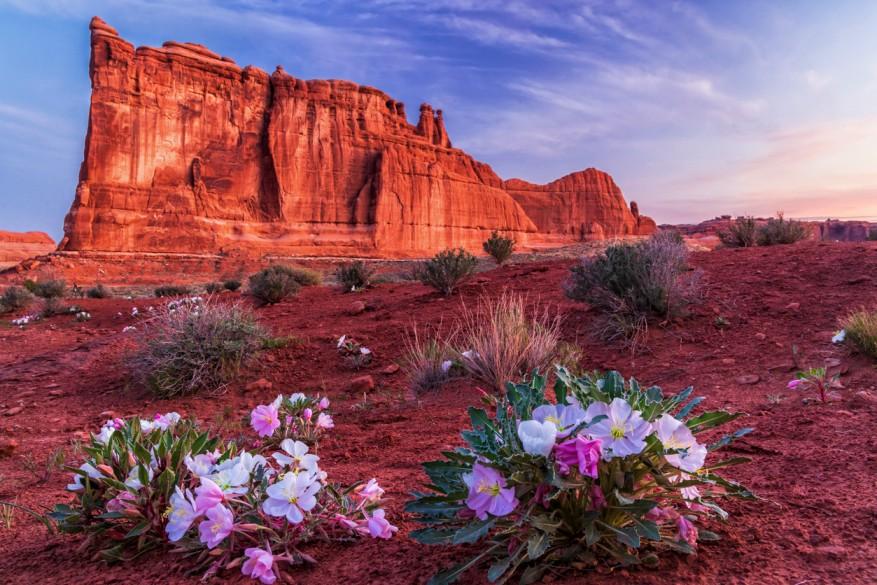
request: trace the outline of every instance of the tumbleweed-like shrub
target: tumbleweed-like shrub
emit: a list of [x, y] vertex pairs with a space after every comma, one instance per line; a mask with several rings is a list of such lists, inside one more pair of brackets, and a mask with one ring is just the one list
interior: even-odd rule
[[154, 289], [154, 295], [159, 298], [177, 296], [182, 296], [190, 294], [189, 288], [181, 285], [163, 285]]
[[304, 286], [310, 286], [320, 284], [321, 280], [318, 273], [311, 270], [290, 267], [283, 265], [272, 265], [249, 277], [249, 292], [260, 304], [275, 304], [290, 296], [294, 295]]
[[112, 296], [110, 290], [102, 284], [98, 284], [93, 287], [89, 288], [86, 292], [86, 296], [89, 298], [101, 299], [108, 298]]
[[25, 288], [35, 296], [46, 299], [51, 298], [59, 298], [63, 297], [66, 291], [66, 284], [64, 280], [58, 279], [49, 279], [37, 281], [26, 280], [24, 284]]
[[353, 262], [341, 264], [336, 270], [335, 275], [344, 292], [352, 292], [365, 289], [371, 286], [375, 271], [364, 262], [358, 260]]
[[514, 251], [515, 241], [511, 238], [502, 235], [496, 231], [492, 231], [491, 235], [483, 244], [483, 250], [492, 257], [498, 265], [501, 265], [511, 257]]
[[748, 461], [744, 456], [721, 459], [709, 455], [752, 430], [742, 429], [707, 443], [700, 435], [741, 415], [720, 410], [691, 415], [701, 398], [690, 399], [692, 387], [668, 397], [657, 387], [642, 388], [634, 379], [626, 381], [617, 372], [576, 377], [558, 367], [553, 403], [545, 397], [545, 378], [537, 375], [528, 383], [508, 384], [506, 394], [487, 409], [469, 408], [471, 428], [461, 433], [467, 445], [442, 452], [443, 458], [423, 464], [429, 485], [405, 506], [425, 527], [409, 534], [419, 542], [432, 545], [466, 545], [461, 562], [434, 576], [431, 583], [452, 583], [472, 567], [483, 566], [489, 582], [536, 583], [544, 576], [608, 566], [655, 565], [661, 552], [696, 553], [699, 542], [718, 540], [719, 536], [708, 529], [715, 520], [729, 517], [719, 504], [722, 498], [755, 498], [747, 489], [721, 476], [716, 470]]
[[758, 231], [757, 239], [759, 245], [765, 246], [783, 244], [791, 244], [808, 238], [808, 232], [803, 223], [793, 220], [786, 220], [782, 213], [778, 213], [776, 218], [770, 218]]
[[462, 248], [445, 250], [437, 254], [431, 259], [421, 263], [415, 267], [412, 274], [415, 279], [426, 285], [434, 288], [447, 297], [453, 294], [457, 287], [474, 274], [477, 263], [476, 257]]
[[181, 396], [202, 392], [217, 392], [238, 375], [241, 369], [258, 351], [267, 332], [256, 321], [252, 313], [239, 304], [225, 304], [217, 302], [173, 302], [146, 322], [140, 344], [129, 359], [133, 379], [152, 390], [159, 397]]
[[596, 256], [583, 258], [581, 264], [572, 268], [570, 277], [565, 284], [566, 295], [572, 299], [586, 302], [602, 311], [604, 316], [599, 326], [600, 335], [607, 340], [622, 340], [634, 349], [644, 343], [650, 317], [670, 318], [683, 315], [690, 304], [699, 300], [701, 291], [700, 271], [689, 270], [687, 246], [660, 232], [647, 240], [636, 243], [622, 243], [609, 246], [603, 253]]
[[852, 312], [848, 315], [840, 320], [840, 325], [844, 333], [845, 339], [849, 341], [862, 352], [872, 357], [877, 358], [877, 310], [861, 308]]
[[719, 240], [727, 247], [734, 248], [756, 246], [758, 242], [758, 227], [754, 218], [750, 216], [740, 216], [730, 225], [727, 231], [718, 231]]
[[27, 307], [33, 302], [34, 297], [27, 289], [14, 285], [6, 288], [0, 296], [0, 314], [19, 310]]
[[559, 315], [552, 315], [547, 308], [528, 310], [525, 296], [505, 291], [497, 298], [482, 296], [474, 309], [464, 306], [460, 324], [453, 341], [456, 350], [456, 358], [469, 375], [487, 384], [495, 391], [502, 391], [508, 381], [525, 377], [535, 370], [545, 370], [558, 356], [561, 335]]

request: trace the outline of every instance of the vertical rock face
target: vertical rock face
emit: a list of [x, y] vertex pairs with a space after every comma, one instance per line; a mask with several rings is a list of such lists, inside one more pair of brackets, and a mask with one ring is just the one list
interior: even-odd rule
[[[589, 187], [564, 191], [568, 177], [541, 188], [515, 180], [512, 194], [491, 168], [451, 145], [441, 111], [423, 103], [417, 127], [407, 122], [404, 105], [377, 89], [339, 80], [300, 80], [278, 67], [272, 75], [252, 66], [242, 68], [198, 44], [167, 42], [160, 48], [135, 48], [103, 21], [95, 17], [91, 24], [91, 104], [85, 154], [75, 198], [65, 222], [64, 250], [212, 253], [236, 248], [257, 253], [394, 256], [420, 255], [453, 245], [477, 249], [491, 230], [507, 231], [524, 243], [555, 235], [570, 239], [583, 237], [582, 223], [600, 225], [607, 235], [643, 233], [608, 174], [604, 175], [613, 188], [595, 197]], [[544, 203], [561, 209], [541, 210], [538, 189]]]

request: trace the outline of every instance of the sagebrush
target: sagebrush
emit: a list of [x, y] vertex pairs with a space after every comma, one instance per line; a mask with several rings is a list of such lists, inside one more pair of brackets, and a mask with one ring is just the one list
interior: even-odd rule
[[783, 244], [791, 244], [805, 239], [809, 236], [807, 229], [803, 223], [798, 221], [785, 219], [782, 213], [778, 213], [776, 218], [770, 218], [765, 225], [761, 226], [758, 232], [758, 244], [763, 246]]
[[63, 297], [66, 291], [66, 284], [64, 280], [58, 279], [50, 279], [37, 281], [26, 280], [24, 286], [34, 295], [45, 299], [52, 298], [59, 298]]
[[336, 270], [335, 276], [345, 292], [352, 292], [369, 288], [372, 284], [375, 272], [373, 268], [367, 265], [365, 262], [357, 260], [353, 262], [341, 264]]
[[294, 295], [304, 286], [310, 286], [320, 284], [321, 280], [319, 274], [311, 270], [291, 267], [284, 265], [272, 265], [249, 277], [249, 293], [262, 304], [275, 304], [290, 296]]
[[177, 296], [182, 296], [190, 294], [189, 288], [181, 285], [163, 285], [154, 289], [154, 295], [159, 298]]
[[727, 231], [719, 231], [718, 235], [722, 243], [727, 247], [737, 248], [738, 247], [752, 247], [757, 245], [758, 227], [754, 217], [748, 216], [740, 216], [730, 225]]
[[483, 250], [492, 257], [498, 265], [502, 265], [512, 256], [515, 245], [515, 240], [505, 236], [496, 231], [492, 231], [491, 235], [483, 244]]
[[101, 299], [108, 298], [112, 296], [110, 291], [107, 287], [102, 284], [98, 284], [93, 287], [89, 288], [86, 292], [86, 296], [90, 298]]
[[445, 250], [437, 254], [431, 259], [416, 265], [412, 276], [423, 284], [433, 287], [444, 295], [449, 296], [464, 282], [474, 274], [477, 263], [476, 257], [462, 248]]
[[27, 307], [33, 302], [34, 297], [27, 289], [17, 286], [8, 286], [0, 297], [0, 313], [4, 313], [16, 311]]
[[252, 313], [239, 304], [207, 303], [194, 302], [190, 303], [176, 303], [162, 310], [146, 323], [140, 344], [130, 358], [130, 369], [134, 379], [151, 390], [159, 397], [168, 397], [218, 391], [237, 376], [243, 366], [254, 357], [267, 333], [256, 321]]

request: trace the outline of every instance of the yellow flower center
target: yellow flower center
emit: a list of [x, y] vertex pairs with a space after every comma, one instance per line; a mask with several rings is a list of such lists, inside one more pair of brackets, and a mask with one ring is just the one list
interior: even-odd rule
[[291, 496], [288, 498], [288, 502], [291, 504], [296, 504], [297, 502], [297, 497], [295, 496]]
[[561, 426], [561, 421], [557, 418], [553, 416], [546, 416], [545, 421], [553, 424], [558, 428], [562, 427]]
[[618, 426], [612, 426], [610, 432], [613, 439], [622, 439], [625, 435], [625, 431], [624, 427]]
[[218, 523], [214, 523], [211, 527], [211, 531], [215, 534], [219, 532], [221, 528]]
[[499, 495], [500, 491], [500, 487], [498, 483], [491, 484], [487, 482], [484, 482], [479, 485], [478, 490], [479, 493], [488, 493], [490, 496], [495, 497]]

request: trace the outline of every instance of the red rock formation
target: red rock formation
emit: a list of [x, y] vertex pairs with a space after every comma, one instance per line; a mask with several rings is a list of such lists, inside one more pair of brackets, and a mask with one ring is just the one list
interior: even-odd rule
[[503, 186], [524, 209], [542, 233], [562, 239], [586, 240], [620, 236], [647, 235], [656, 232], [656, 225], [650, 218], [639, 215], [638, 207], [634, 201], [628, 208], [620, 189], [608, 174], [593, 168], [576, 172], [544, 185], [537, 185], [518, 179], [504, 181]]
[[160, 48], [135, 48], [101, 19], [91, 20], [91, 65], [92, 94], [88, 134], [75, 200], [66, 219], [62, 250], [133, 252], [217, 252], [238, 249], [254, 253], [389, 256], [423, 255], [451, 245], [477, 250], [492, 229], [510, 232], [521, 244], [541, 239], [542, 218], [551, 218], [548, 233], [578, 240], [583, 232], [580, 224], [599, 224], [607, 235], [646, 233], [650, 220], [637, 223], [611, 179], [612, 188], [593, 197], [588, 188], [566, 190], [566, 177], [555, 190], [544, 194], [544, 203], [560, 209], [538, 210], [538, 197], [511, 196], [489, 166], [452, 147], [440, 112], [423, 103], [417, 127], [407, 123], [404, 106], [377, 89], [339, 80], [300, 80], [278, 68], [272, 75], [252, 66], [243, 68], [198, 44], [167, 42]]
[[16, 264], [28, 258], [49, 253], [55, 249], [56, 245], [52, 238], [43, 232], [13, 232], [0, 230], [0, 268], [5, 268]]

